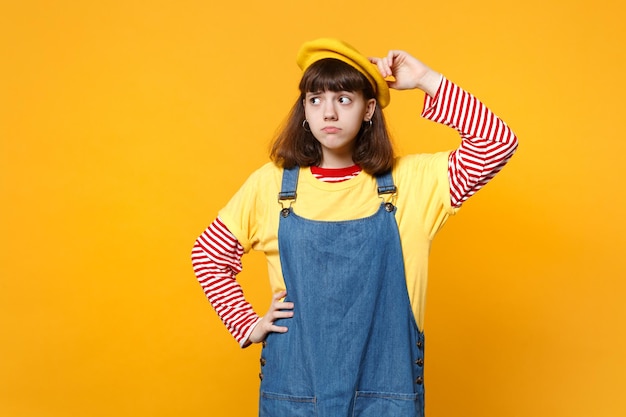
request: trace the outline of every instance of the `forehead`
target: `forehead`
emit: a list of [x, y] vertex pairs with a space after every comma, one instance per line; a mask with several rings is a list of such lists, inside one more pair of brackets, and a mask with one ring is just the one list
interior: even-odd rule
[[348, 65], [340, 61], [332, 59], [327, 59], [314, 63], [304, 74], [300, 84], [300, 90], [303, 92], [336, 91], [362, 91], [368, 87], [369, 83], [365, 77], [355, 69]]
[[360, 96], [364, 96], [363, 95], [361, 91], [348, 91], [340, 90], [342, 91], [326, 90], [322, 90], [318, 91], [311, 91], [305, 92], [306, 96], [317, 95], [323, 94], [326, 95], [333, 95], [331, 96], [340, 95]]

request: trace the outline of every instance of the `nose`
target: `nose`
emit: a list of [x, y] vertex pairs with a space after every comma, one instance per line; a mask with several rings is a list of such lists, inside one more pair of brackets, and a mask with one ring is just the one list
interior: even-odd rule
[[337, 120], [337, 114], [334, 103], [333, 102], [329, 100], [325, 104], [323, 116], [324, 116], [324, 120]]

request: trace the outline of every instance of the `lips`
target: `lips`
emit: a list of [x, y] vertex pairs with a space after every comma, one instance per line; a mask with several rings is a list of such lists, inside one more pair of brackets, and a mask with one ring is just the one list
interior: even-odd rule
[[336, 127], [330, 126], [328, 126], [321, 129], [321, 130], [326, 133], [336, 133], [340, 131], [341, 129]]

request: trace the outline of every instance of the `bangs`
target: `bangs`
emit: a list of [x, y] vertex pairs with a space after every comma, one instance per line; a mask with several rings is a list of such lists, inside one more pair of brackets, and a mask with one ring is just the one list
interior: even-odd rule
[[335, 92], [342, 91], [350, 91], [348, 92], [363, 91], [365, 98], [373, 98], [374, 94], [373, 89], [366, 77], [353, 67], [339, 60], [331, 58], [325, 58], [312, 64], [304, 73], [299, 86], [301, 94], [304, 95], [309, 92], [331, 91]]

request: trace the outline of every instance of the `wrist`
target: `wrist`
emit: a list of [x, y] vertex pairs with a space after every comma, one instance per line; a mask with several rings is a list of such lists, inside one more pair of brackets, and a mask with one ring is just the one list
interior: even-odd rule
[[430, 96], [434, 98], [438, 90], [441, 83], [442, 74], [430, 69], [418, 80], [417, 88], [423, 91]]

